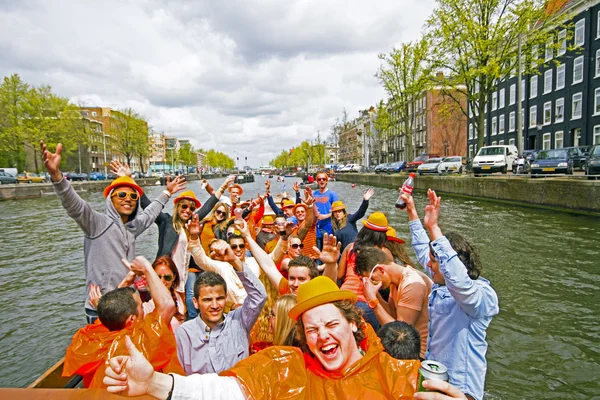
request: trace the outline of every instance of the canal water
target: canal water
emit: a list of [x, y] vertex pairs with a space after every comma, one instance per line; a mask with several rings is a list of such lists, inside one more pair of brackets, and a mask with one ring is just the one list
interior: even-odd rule
[[[600, 235], [600, 218], [499, 204], [462, 198], [442, 198], [441, 225], [443, 230], [456, 230], [467, 236], [478, 247], [484, 266], [483, 276], [489, 279], [499, 296], [501, 314], [495, 317], [488, 332], [489, 343], [486, 399], [590, 399], [600, 396], [600, 257], [598, 242]], [[85, 323], [83, 312], [83, 236], [76, 224], [66, 214], [54, 195], [36, 199], [0, 202], [0, 265], [2, 273], [0, 280], [0, 387], [25, 387], [63, 356], [72, 334]], [[408, 238], [406, 214], [394, 208], [397, 192], [376, 187], [369, 211], [384, 211], [401, 237]], [[349, 183], [331, 182], [330, 187], [339, 194], [352, 212], [359, 206], [365, 186], [352, 187]], [[154, 225], [138, 239], [137, 252], [153, 260], [157, 249], [157, 230]], [[244, 198], [264, 192], [264, 178], [258, 176], [255, 183], [245, 184]], [[82, 197], [100, 212], [105, 208], [102, 193], [81, 193]], [[188, 185], [203, 201], [207, 196], [196, 181]], [[425, 207], [424, 193], [414, 193], [420, 212]], [[163, 188], [146, 187], [151, 198], [155, 197]], [[283, 183], [272, 182], [272, 193], [283, 190]], [[287, 190], [291, 191], [292, 179], [286, 179]], [[171, 212], [171, 203], [165, 208]], [[219, 181], [212, 182], [218, 188]]]

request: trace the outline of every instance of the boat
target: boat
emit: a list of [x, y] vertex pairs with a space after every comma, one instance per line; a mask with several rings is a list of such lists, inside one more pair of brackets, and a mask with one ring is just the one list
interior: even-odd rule
[[31, 389], [54, 388], [83, 388], [83, 377], [79, 375], [75, 375], [71, 377], [63, 377], [62, 374], [64, 363], [64, 357], [52, 366], [43, 374], [39, 377], [26, 388]]
[[301, 189], [305, 189], [308, 188], [313, 189], [313, 190], [318, 188], [318, 183], [315, 182], [311, 183], [307, 183], [303, 182], [299, 185]]

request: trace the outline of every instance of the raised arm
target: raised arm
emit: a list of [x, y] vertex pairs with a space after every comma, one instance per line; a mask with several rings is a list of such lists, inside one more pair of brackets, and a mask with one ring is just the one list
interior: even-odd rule
[[364, 217], [368, 208], [370, 198], [374, 195], [374, 191], [373, 189], [369, 189], [364, 193], [363, 198], [363, 200], [361, 204], [356, 212], [348, 216], [348, 222], [351, 223], [355, 223], [359, 220]]
[[312, 249], [319, 254], [319, 258], [323, 263], [323, 275], [328, 277], [335, 282], [337, 281], [337, 277], [338, 261], [340, 254], [341, 242], [337, 242], [336, 236], [324, 233], [323, 240], [323, 247], [321, 251], [316, 246]]
[[186, 180], [181, 176], [176, 176], [172, 182], [168, 177], [167, 189], [162, 192], [156, 200], [152, 201], [148, 207], [143, 210], [139, 210], [136, 218], [131, 221], [134, 225], [136, 230], [136, 237], [138, 236], [151, 226], [152, 223], [156, 220], [171, 196], [176, 193], [186, 188]]
[[130, 263], [124, 259], [122, 261], [129, 269], [137, 273], [144, 275], [151, 295], [155, 305], [155, 309], [160, 315], [163, 321], [168, 325], [176, 312], [176, 307], [172, 297], [169, 291], [162, 282], [152, 267], [151, 263], [144, 256], [138, 256]]
[[214, 260], [206, 255], [203, 247], [200, 242], [199, 238], [200, 228], [199, 219], [197, 215], [193, 215], [186, 224], [186, 228], [189, 234], [188, 248], [196, 264], [205, 271], [213, 271], [223, 276], [225, 270], [229, 268], [228, 263], [216, 260]]

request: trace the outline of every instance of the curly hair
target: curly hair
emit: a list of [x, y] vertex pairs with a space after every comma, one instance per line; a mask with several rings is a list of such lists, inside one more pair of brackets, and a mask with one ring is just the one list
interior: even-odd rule
[[250, 332], [250, 343], [261, 342], [273, 343], [274, 337], [269, 320], [269, 316], [273, 307], [279, 296], [278, 288], [274, 286], [268, 277], [265, 273], [261, 273], [259, 277], [260, 282], [264, 285], [267, 294], [267, 298], [263, 308]]
[[[354, 323], [357, 327], [357, 331], [353, 333], [357, 345], [367, 337], [364, 331], [365, 325], [363, 317], [363, 311], [359, 308], [350, 300], [342, 300], [331, 303], [338, 308], [346, 320], [350, 323]], [[311, 353], [308, 347], [302, 317], [300, 317], [296, 325], [296, 338], [300, 348], [306, 353]]]
[[467, 241], [465, 237], [458, 233], [454, 232], [447, 232], [445, 235], [453, 249], [456, 251], [459, 258], [466, 268], [469, 276], [472, 280], [478, 279], [483, 268], [479, 256], [472, 245]]

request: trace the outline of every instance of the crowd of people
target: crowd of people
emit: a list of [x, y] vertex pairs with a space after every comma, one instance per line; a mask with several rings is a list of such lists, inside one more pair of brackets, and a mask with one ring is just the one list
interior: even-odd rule
[[[383, 211], [371, 212], [358, 230], [357, 224], [366, 214], [375, 191], [368, 189], [359, 208], [352, 214], [329, 186], [326, 172], [317, 173], [315, 191], [294, 184], [295, 197], [273, 196], [267, 179], [264, 195], [243, 202], [243, 189], [228, 176], [217, 190], [203, 183], [210, 197], [203, 205], [181, 176], [168, 180], [164, 191], [152, 201], [132, 178], [128, 167], [113, 161], [110, 168], [118, 177], [104, 190], [106, 212], [94, 211], [76, 192], [60, 171], [61, 145], [52, 154], [42, 141], [43, 160], [61, 204], [83, 231], [86, 285], [84, 310], [88, 324], [77, 331], [66, 353], [63, 376], [83, 375], [85, 387], [104, 387], [111, 392], [135, 395], [149, 394], [159, 399], [328, 398], [364, 398], [483, 399], [486, 368], [486, 329], [499, 310], [497, 296], [487, 280], [480, 276], [482, 268], [476, 250], [464, 236], [451, 232], [443, 234], [438, 224], [441, 199], [430, 189], [422, 223], [411, 196], [404, 195], [413, 251], [422, 269], [412, 260]], [[134, 239], [154, 223], [158, 226], [158, 250], [154, 263], [136, 254]], [[424, 380], [426, 392], [417, 392], [420, 360], [437, 360], [448, 368], [450, 381]], [[172, 214], [162, 211], [170, 198], [174, 196]]]

